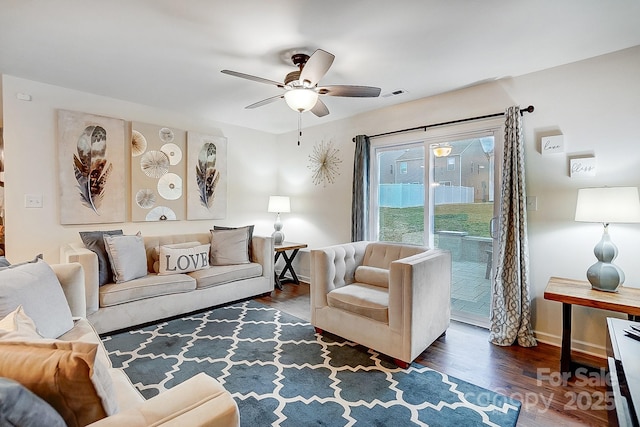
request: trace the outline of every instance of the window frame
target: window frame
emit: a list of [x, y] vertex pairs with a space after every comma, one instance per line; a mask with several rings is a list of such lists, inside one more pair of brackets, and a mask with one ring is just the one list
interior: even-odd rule
[[[502, 164], [502, 159], [504, 135], [504, 121], [502, 117], [487, 119], [461, 123], [439, 127], [429, 128], [420, 137], [416, 137], [414, 133], [403, 133], [377, 138], [371, 141], [370, 152], [371, 163], [369, 180], [370, 184], [368, 240], [379, 241], [380, 232], [379, 227], [379, 207], [378, 200], [379, 176], [377, 152], [391, 151], [423, 145], [425, 154], [424, 165], [425, 170], [424, 183], [425, 192], [424, 227], [425, 236], [423, 240], [428, 247], [434, 247], [432, 205], [434, 180], [432, 166], [434, 156], [431, 148], [436, 145], [452, 141], [492, 135], [495, 141], [494, 156], [495, 167], [494, 188], [494, 193], [498, 198], [500, 193], [501, 168], [496, 166]], [[499, 211], [499, 202], [498, 207], [494, 212], [497, 217]]]

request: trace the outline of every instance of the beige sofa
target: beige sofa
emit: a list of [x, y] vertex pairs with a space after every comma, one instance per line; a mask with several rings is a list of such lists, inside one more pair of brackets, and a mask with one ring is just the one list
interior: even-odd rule
[[239, 426], [239, 413], [237, 405], [229, 393], [214, 379], [203, 373], [198, 374], [181, 384], [146, 401], [135, 388], [122, 370], [113, 368], [105, 349], [96, 331], [85, 317], [86, 309], [83, 267], [77, 263], [51, 265], [62, 287], [75, 320], [73, 328], [57, 339], [65, 341], [81, 341], [99, 344], [96, 357], [106, 368], [113, 383], [113, 390], [120, 411], [89, 425], [97, 427], [110, 426], [126, 426], [130, 427], [154, 425], [159, 426]]
[[371, 348], [394, 359], [399, 367], [406, 367], [437, 338], [446, 332], [450, 321], [451, 256], [448, 251], [411, 245], [361, 241], [311, 250], [311, 323], [320, 331], [326, 331]]
[[206, 269], [184, 274], [160, 275], [152, 273], [153, 260], [152, 252], [160, 246], [196, 241], [205, 244], [211, 242], [211, 233], [207, 233], [175, 234], [159, 236], [143, 236], [146, 250], [149, 270], [147, 276], [121, 283], [110, 283], [99, 287], [98, 276], [98, 258], [94, 252], [84, 247], [83, 243], [72, 243], [64, 245], [61, 249], [61, 262], [66, 263], [77, 262], [83, 266], [85, 274], [86, 313], [88, 319], [98, 332], [102, 334], [214, 306], [269, 293], [274, 290], [274, 257], [272, 237], [253, 236], [251, 240], [251, 262], [246, 264], [210, 266]]

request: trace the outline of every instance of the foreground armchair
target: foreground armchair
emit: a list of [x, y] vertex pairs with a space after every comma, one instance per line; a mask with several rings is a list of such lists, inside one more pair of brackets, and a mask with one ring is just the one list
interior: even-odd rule
[[451, 258], [449, 251], [410, 245], [363, 241], [327, 247], [311, 251], [311, 322], [319, 333], [326, 331], [363, 345], [393, 358], [398, 366], [405, 368], [436, 339], [445, 333], [450, 321]]

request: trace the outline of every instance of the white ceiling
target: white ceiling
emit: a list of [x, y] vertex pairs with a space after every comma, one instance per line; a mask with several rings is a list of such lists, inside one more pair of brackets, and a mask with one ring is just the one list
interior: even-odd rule
[[63, 0], [0, 0], [0, 73], [34, 80], [278, 134], [296, 129], [298, 116], [281, 101], [248, 111], [243, 107], [281, 92], [277, 87], [221, 74], [224, 68], [278, 81], [295, 68], [281, 59], [281, 53], [296, 48], [321, 48], [336, 55], [333, 65], [320, 83], [379, 86], [384, 94], [403, 88], [407, 93], [397, 97], [357, 98], [323, 97], [331, 113], [322, 119], [305, 112], [302, 125], [309, 126], [495, 79], [512, 77], [635, 46], [640, 44], [640, 0], [393, 0]]

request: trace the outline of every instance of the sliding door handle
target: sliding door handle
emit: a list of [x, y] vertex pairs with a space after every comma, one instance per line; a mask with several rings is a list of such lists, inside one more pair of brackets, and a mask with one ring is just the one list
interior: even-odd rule
[[491, 238], [496, 239], [498, 238], [498, 235], [495, 225], [498, 219], [498, 217], [493, 217], [490, 221], [489, 225], [489, 229]]

